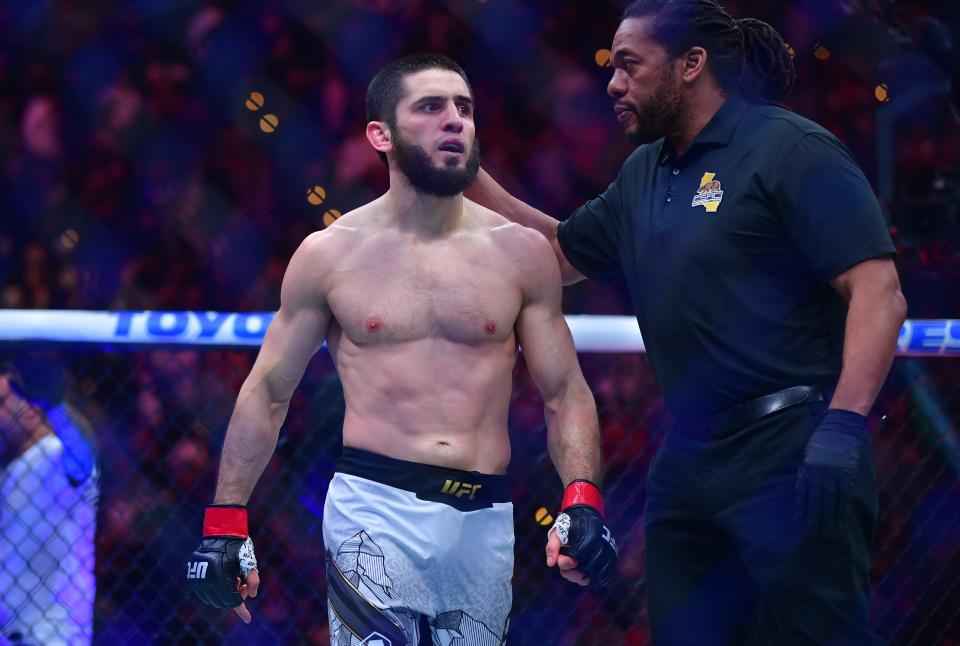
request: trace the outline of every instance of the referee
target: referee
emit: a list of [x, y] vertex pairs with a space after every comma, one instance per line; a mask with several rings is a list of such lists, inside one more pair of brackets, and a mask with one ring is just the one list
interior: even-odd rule
[[645, 519], [649, 613], [654, 644], [880, 644], [868, 624], [870, 546], [878, 508], [873, 459], [865, 420], [889, 369], [906, 309], [892, 257], [895, 250], [871, 187], [847, 149], [826, 129], [776, 104], [788, 94], [794, 81], [793, 63], [780, 35], [764, 21], [731, 18], [715, 0], [639, 0], [627, 8], [612, 43], [613, 76], [607, 88], [618, 120], [637, 148], [608, 189], [560, 223], [509, 195], [484, 172], [468, 195], [514, 220], [541, 231], [553, 244], [568, 284], [586, 277], [604, 283], [624, 275], [653, 370], [675, 421], [650, 471]]

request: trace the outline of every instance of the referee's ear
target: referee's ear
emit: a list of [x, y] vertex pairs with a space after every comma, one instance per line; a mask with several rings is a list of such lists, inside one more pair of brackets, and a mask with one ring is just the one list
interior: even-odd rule
[[694, 46], [685, 52], [680, 59], [682, 65], [681, 72], [681, 78], [685, 84], [690, 84], [694, 83], [703, 76], [709, 76], [707, 68], [708, 54], [704, 48], [699, 46]]

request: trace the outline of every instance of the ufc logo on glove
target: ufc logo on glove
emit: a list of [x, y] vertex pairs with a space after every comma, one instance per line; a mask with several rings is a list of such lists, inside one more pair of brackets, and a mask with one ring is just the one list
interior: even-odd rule
[[205, 579], [208, 565], [207, 562], [202, 561], [200, 562], [187, 562], [187, 579]]

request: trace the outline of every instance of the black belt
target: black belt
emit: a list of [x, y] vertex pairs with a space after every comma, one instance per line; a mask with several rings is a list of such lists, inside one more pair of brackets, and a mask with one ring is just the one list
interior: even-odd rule
[[678, 419], [680, 426], [689, 434], [716, 437], [728, 434], [776, 412], [811, 402], [825, 401], [824, 395], [817, 386], [794, 386], [744, 402], [705, 418]]

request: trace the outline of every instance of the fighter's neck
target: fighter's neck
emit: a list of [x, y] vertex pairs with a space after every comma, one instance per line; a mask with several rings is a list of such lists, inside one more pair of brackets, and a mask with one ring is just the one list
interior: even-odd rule
[[388, 212], [399, 228], [419, 236], [430, 237], [438, 237], [462, 228], [464, 219], [464, 202], [462, 193], [449, 197], [441, 197], [427, 194], [417, 190], [406, 183], [393, 183], [384, 197]]

